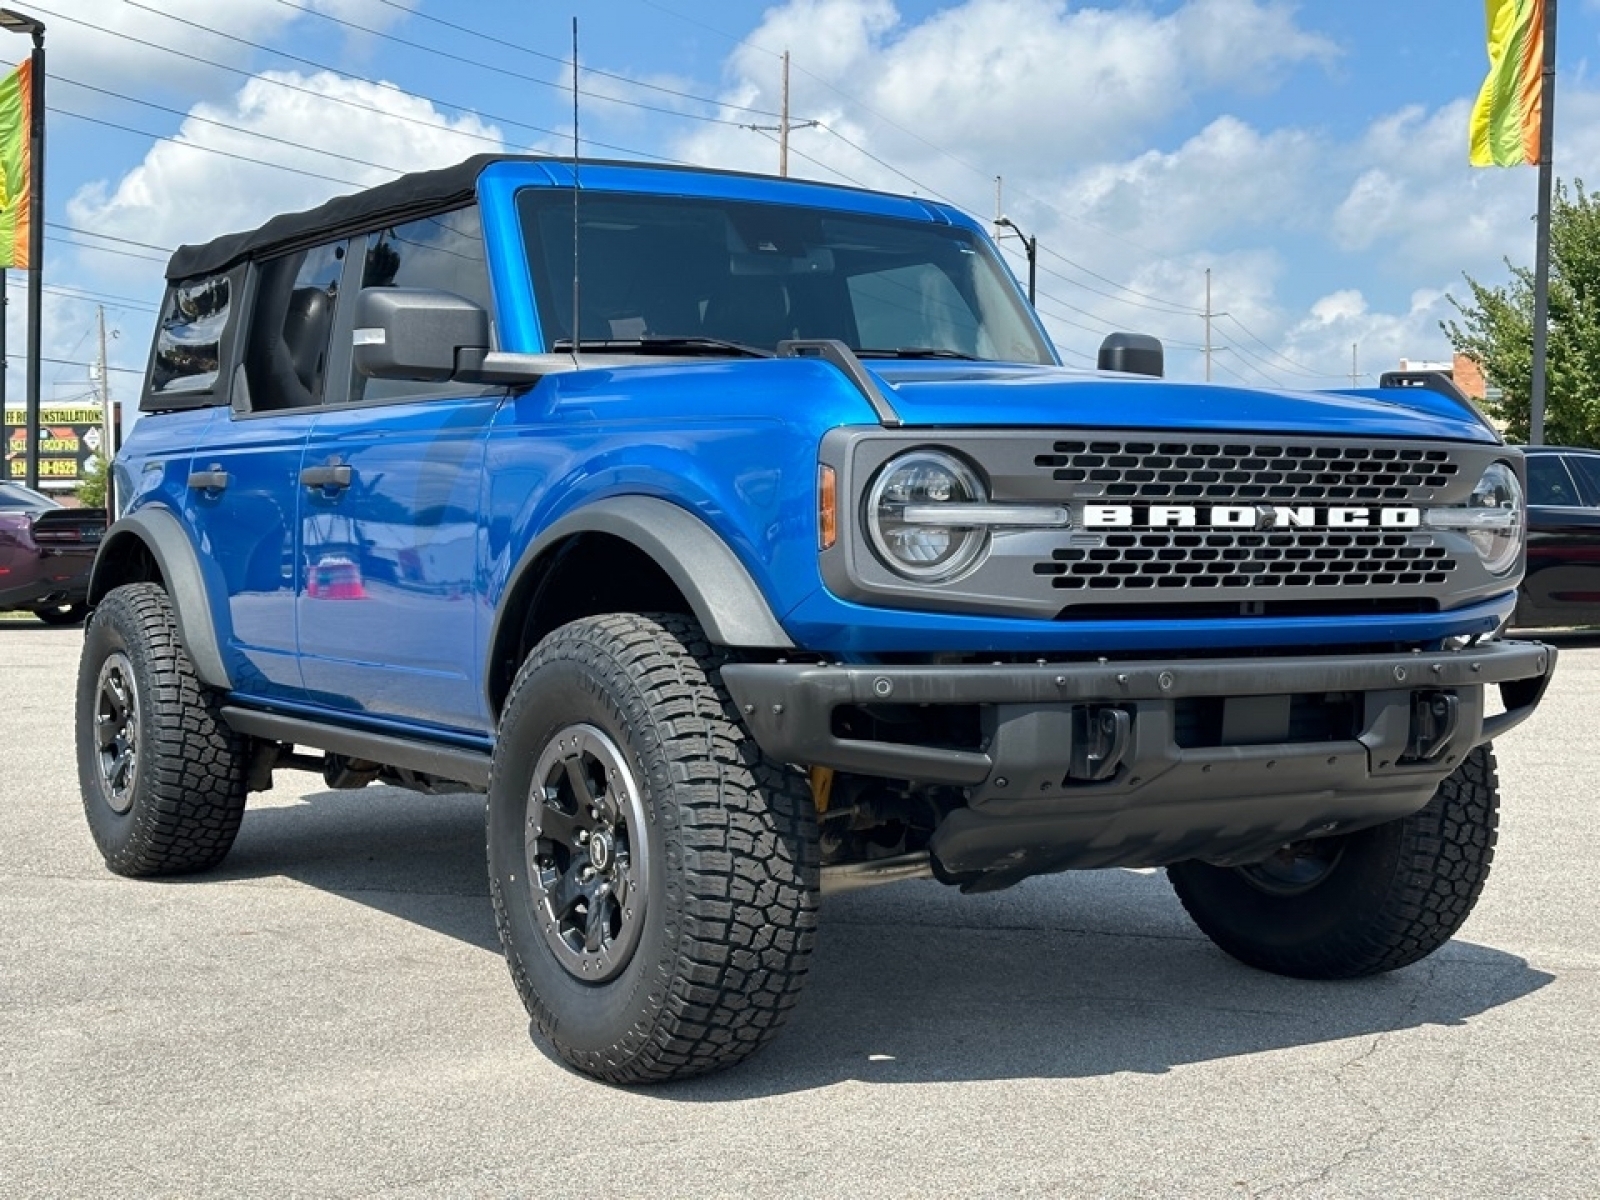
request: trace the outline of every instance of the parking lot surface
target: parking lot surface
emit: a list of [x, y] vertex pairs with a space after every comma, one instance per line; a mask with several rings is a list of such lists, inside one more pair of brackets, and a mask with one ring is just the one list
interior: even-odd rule
[[1594, 1196], [1600, 1169], [1600, 803], [1600, 639], [1569, 638], [1544, 708], [1498, 747], [1504, 807], [1496, 867], [1476, 912], [1455, 942], [1422, 964], [1375, 980], [1325, 985], [1259, 975], [1220, 954], [1188, 922], [1160, 873], [1107, 872], [1033, 880], [1005, 893], [972, 898], [924, 881], [826, 899], [819, 954], [797, 1015], [776, 1043], [733, 1072], [651, 1091], [611, 1089], [564, 1070], [534, 1042], [498, 951], [484, 877], [481, 799], [425, 797], [385, 788], [333, 793], [316, 776], [280, 772], [276, 790], [253, 798], [232, 856], [217, 872], [175, 881], [131, 882], [106, 873], [84, 826], [72, 756], [72, 687], [81, 632], [0, 620], [0, 1196], [612, 1197], [859, 1196]]

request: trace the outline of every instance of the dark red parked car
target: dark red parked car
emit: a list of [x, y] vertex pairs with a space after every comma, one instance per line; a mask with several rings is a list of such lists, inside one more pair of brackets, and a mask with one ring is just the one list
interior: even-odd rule
[[45, 495], [13, 483], [0, 483], [0, 610], [27, 609], [49, 624], [73, 624], [85, 618], [90, 569], [108, 523], [102, 509], [68, 508]]
[[1526, 571], [1512, 625], [1522, 628], [1600, 624], [1600, 451], [1569, 447], [1539, 446], [1522, 448], [1527, 457], [1529, 533]]

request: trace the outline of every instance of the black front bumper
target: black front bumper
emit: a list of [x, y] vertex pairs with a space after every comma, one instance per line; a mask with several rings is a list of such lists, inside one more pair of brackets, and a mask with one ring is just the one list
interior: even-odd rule
[[[1537, 643], [1506, 641], [1441, 652], [1017, 665], [871, 665], [729, 664], [721, 674], [748, 727], [766, 755], [781, 761], [964, 789], [967, 803], [944, 818], [931, 848], [949, 877], [1013, 870], [1018, 876], [1069, 867], [1160, 864], [1192, 857], [1249, 862], [1298, 837], [1362, 827], [1417, 811], [1472, 748], [1509, 730], [1532, 713], [1554, 669], [1556, 650]], [[840, 737], [835, 710], [884, 706], [978, 705], [984, 736], [972, 749]], [[1300, 741], [1273, 735], [1274, 720], [1254, 721], [1250, 698], [1336, 697], [1352, 714], [1348, 735]], [[1205, 745], [1185, 744], [1177, 720], [1184, 701], [1212, 699], [1239, 707], [1229, 735]], [[1499, 685], [1505, 711], [1485, 716], [1484, 685]]]

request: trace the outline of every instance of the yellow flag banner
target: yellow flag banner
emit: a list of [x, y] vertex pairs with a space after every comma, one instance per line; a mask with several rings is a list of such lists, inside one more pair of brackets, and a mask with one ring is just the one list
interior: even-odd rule
[[32, 114], [31, 61], [24, 61], [17, 69], [0, 81], [0, 269], [28, 269], [31, 210], [31, 168], [30, 131]]
[[1472, 111], [1470, 130], [1470, 161], [1473, 166], [1539, 165], [1542, 115], [1542, 77], [1545, 31], [1545, 0], [1486, 0], [1490, 69]]

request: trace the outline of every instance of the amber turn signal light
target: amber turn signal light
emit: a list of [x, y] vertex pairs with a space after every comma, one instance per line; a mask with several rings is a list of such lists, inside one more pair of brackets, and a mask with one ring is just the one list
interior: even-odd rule
[[825, 551], [834, 546], [837, 538], [837, 515], [836, 472], [831, 466], [819, 466], [818, 481], [819, 549]]

